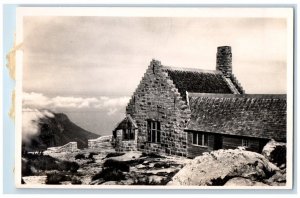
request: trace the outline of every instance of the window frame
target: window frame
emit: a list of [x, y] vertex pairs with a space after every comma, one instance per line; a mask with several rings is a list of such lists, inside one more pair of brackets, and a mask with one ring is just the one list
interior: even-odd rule
[[161, 122], [157, 121], [149, 120], [147, 120], [147, 138], [148, 142], [153, 143], [161, 143]]
[[248, 148], [249, 146], [249, 139], [242, 138], [242, 146]]
[[134, 130], [130, 128], [128, 129], [124, 129], [122, 130], [123, 134], [123, 139], [124, 141], [128, 141], [135, 140], [135, 137]]
[[[209, 138], [208, 134], [201, 132], [192, 132], [192, 145], [197, 146], [204, 147], [208, 147], [208, 136]], [[201, 141], [200, 145], [199, 143], [199, 140], [202, 140]], [[200, 138], [199, 136], [201, 135], [201, 139]], [[195, 140], [197, 141], [194, 141]]]

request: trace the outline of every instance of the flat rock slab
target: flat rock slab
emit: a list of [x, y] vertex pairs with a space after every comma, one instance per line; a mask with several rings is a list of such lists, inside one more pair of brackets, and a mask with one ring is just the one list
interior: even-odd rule
[[26, 185], [27, 184], [35, 184], [33, 185], [41, 184], [45, 184], [47, 177], [48, 176], [25, 176], [27, 177], [22, 177]]
[[129, 161], [140, 158], [142, 156], [142, 152], [136, 151], [130, 151], [124, 154], [124, 155], [113, 157], [107, 158], [110, 159], [117, 161]]

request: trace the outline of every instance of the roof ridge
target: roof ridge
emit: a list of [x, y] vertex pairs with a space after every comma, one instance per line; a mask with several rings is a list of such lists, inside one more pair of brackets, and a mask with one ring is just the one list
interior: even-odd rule
[[213, 97], [218, 98], [216, 97], [235, 98], [260, 98], [271, 99], [275, 98], [286, 99], [286, 94], [228, 94], [210, 93], [204, 93], [188, 92], [188, 96], [191, 97]]
[[181, 67], [164, 66], [163, 66], [161, 67], [165, 70], [170, 70], [183, 71], [196, 72], [203, 73], [207, 73], [222, 74], [222, 72], [217, 70], [207, 70], [195, 68]]

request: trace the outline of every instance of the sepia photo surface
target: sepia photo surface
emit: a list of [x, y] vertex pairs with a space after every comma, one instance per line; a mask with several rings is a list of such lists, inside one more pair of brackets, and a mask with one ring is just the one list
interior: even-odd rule
[[13, 54], [16, 58], [16, 138], [16, 186], [22, 188], [169, 188], [174, 189], [191, 188], [288, 189], [292, 187], [293, 119], [293, 11], [287, 8], [61, 8], [19, 8], [17, 18], [16, 49]]

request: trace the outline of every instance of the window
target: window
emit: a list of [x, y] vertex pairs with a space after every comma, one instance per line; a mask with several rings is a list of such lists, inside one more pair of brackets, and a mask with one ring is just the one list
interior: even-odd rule
[[249, 140], [247, 139], [242, 139], [242, 146], [247, 147], [249, 147]]
[[160, 133], [161, 135], [160, 130], [161, 130], [160, 127], [160, 122], [156, 121], [150, 121], [150, 119], [147, 123], [148, 139], [149, 142], [158, 143], [160, 142]]
[[204, 146], [208, 146], [208, 135], [203, 133], [195, 132], [193, 134], [193, 144], [196, 145]]
[[134, 140], [134, 130], [130, 129], [123, 129], [123, 140]]

